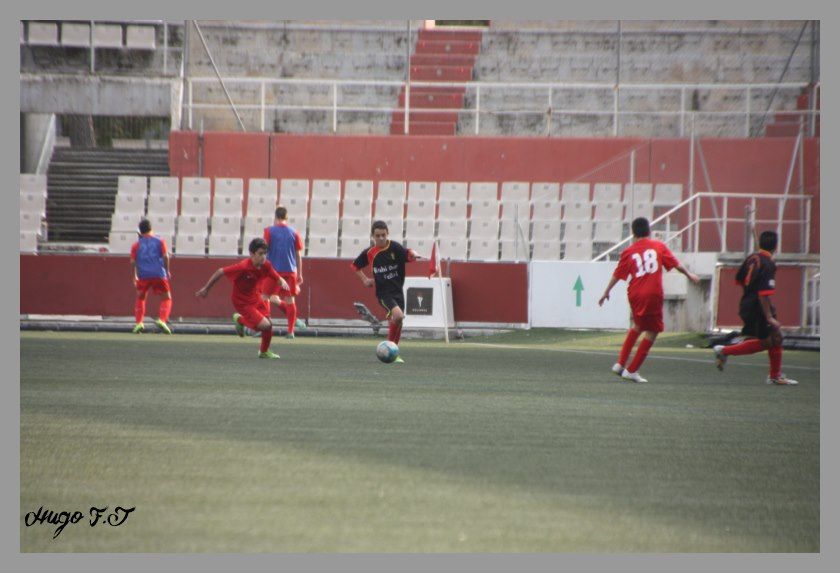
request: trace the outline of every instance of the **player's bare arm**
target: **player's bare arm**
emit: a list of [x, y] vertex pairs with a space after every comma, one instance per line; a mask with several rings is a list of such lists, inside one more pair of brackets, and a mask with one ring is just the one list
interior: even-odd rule
[[170, 255], [167, 251], [164, 255], [164, 266], [167, 278], [171, 279], [172, 278], [170, 266]]
[[302, 269], [303, 267], [302, 262], [302, 258], [301, 251], [297, 249], [296, 253], [297, 265], [297, 281], [298, 285], [303, 284], [304, 278], [303, 280]]
[[206, 297], [210, 290], [217, 281], [223, 276], [224, 272], [224, 268], [218, 268], [210, 278], [205, 286], [198, 290], [195, 294], [196, 297], [202, 298]]
[[290, 288], [287, 282], [282, 277], [278, 277], [278, 285], [281, 289], [286, 290], [290, 290]]
[[134, 260], [131, 260], [132, 278], [132, 284], [136, 287], [138, 281], [136, 264]]
[[366, 287], [372, 287], [375, 283], [374, 279], [366, 276], [362, 270], [357, 270], [356, 273], [359, 277], [362, 282]]
[[681, 264], [674, 268], [676, 270], [687, 277], [692, 283], [697, 284], [700, 282], [699, 276], [692, 273], [686, 269]]
[[602, 296], [599, 300], [599, 306], [603, 306], [603, 303], [607, 300], [609, 300], [609, 294], [611, 290], [619, 280], [615, 277], [611, 277], [611, 278]]

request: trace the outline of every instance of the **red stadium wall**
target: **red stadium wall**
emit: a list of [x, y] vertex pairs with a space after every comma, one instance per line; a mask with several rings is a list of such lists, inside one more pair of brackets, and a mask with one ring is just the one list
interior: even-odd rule
[[[782, 326], [799, 327], [802, 323], [802, 299], [801, 295], [803, 287], [804, 271], [801, 267], [778, 266], [776, 276], [776, 291], [772, 299]], [[719, 294], [717, 306], [717, 325], [741, 327], [742, 322], [738, 314], [740, 299], [743, 291], [741, 286], [734, 282], [738, 267], [725, 267], [720, 270]]]
[[[20, 314], [64, 314], [118, 316], [133, 315], [134, 294], [128, 257], [108, 255], [43, 255], [20, 255]], [[527, 265], [520, 263], [466, 263], [452, 263], [448, 273], [452, 278], [455, 319], [459, 322], [528, 323], [528, 298]], [[364, 287], [350, 268], [350, 261], [342, 259], [305, 259], [304, 264], [304, 283], [297, 301], [301, 318], [336, 319], [358, 319], [352, 304], [355, 300], [363, 302], [376, 314], [381, 315], [372, 289]], [[230, 264], [238, 259], [224, 258], [176, 257], [172, 260], [173, 319], [205, 317], [224, 318], [231, 315], [230, 284], [223, 278], [205, 300], [198, 300], [193, 295], [217, 268]], [[426, 275], [427, 263], [418, 262], [407, 266], [409, 276]], [[150, 295], [149, 315], [154, 316], [157, 311], [157, 297]]]
[[[207, 176], [322, 179], [355, 179], [421, 181], [625, 181], [629, 179], [629, 161], [614, 161], [617, 156], [636, 148], [635, 177], [638, 182], [663, 183], [681, 182], [686, 186], [689, 179], [689, 140], [683, 139], [596, 138], [551, 138], [419, 136], [347, 136], [283, 134], [204, 133], [201, 142], [196, 132], [171, 132], [169, 153], [171, 174], [179, 176]], [[709, 191], [698, 149], [702, 148], [712, 190], [717, 192], [782, 194], [796, 139], [779, 137], [746, 139], [701, 139], [694, 160], [695, 190]], [[819, 139], [806, 139], [804, 149], [804, 189], [812, 197], [810, 251], [819, 253]], [[717, 225], [707, 222], [701, 226], [701, 249], [720, 250]], [[729, 250], [737, 251], [743, 248], [743, 226], [733, 222], [729, 231]], [[798, 246], [799, 229], [787, 225], [783, 231], [783, 250], [792, 251]], [[769, 205], [759, 205], [758, 218], [775, 218], [775, 210]], [[789, 201], [784, 215], [798, 218], [798, 201]], [[743, 213], [744, 203], [730, 203], [730, 213]], [[791, 192], [795, 194], [799, 178], [798, 166], [794, 173]]]

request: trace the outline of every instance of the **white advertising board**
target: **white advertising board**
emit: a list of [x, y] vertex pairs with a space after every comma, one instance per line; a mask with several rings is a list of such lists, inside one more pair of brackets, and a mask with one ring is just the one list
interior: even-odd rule
[[531, 327], [579, 328], [607, 328], [624, 329], [630, 326], [630, 311], [626, 293], [627, 283], [622, 280], [615, 285], [603, 307], [598, 307], [598, 301], [609, 281], [615, 268], [616, 262], [588, 262], [532, 261], [530, 265], [529, 288]]
[[455, 327], [452, 297], [451, 278], [435, 278], [431, 279], [420, 277], [406, 277], [404, 285], [405, 309], [404, 327], [411, 328], [444, 328], [444, 295], [446, 299], [446, 308], [449, 328]]

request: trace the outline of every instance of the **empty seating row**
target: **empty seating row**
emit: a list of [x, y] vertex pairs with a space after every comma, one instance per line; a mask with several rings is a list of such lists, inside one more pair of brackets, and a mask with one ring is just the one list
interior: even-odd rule
[[147, 50], [156, 49], [155, 27], [151, 25], [110, 23], [94, 23], [92, 29], [89, 22], [75, 21], [29, 21], [25, 23], [20, 21], [20, 43], [35, 46], [58, 46], [76, 48], [89, 48], [92, 40], [93, 47], [117, 49], [124, 48]]

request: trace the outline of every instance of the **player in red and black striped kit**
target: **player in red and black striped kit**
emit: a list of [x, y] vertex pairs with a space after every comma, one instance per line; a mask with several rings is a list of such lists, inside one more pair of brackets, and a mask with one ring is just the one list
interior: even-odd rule
[[739, 314], [744, 323], [741, 333], [748, 338], [739, 344], [728, 346], [713, 346], [718, 369], [722, 371], [729, 356], [751, 354], [767, 350], [769, 355], [770, 371], [766, 383], [780, 385], [798, 385], [797, 381], [789, 379], [781, 372], [782, 352], [782, 337], [775, 309], [770, 298], [775, 292], [775, 277], [776, 267], [773, 256], [779, 238], [774, 231], [764, 231], [759, 238], [759, 251], [750, 255], [742, 264], [736, 275], [736, 282], [743, 287], [743, 293], [740, 303]]
[[[599, 306], [609, 299], [609, 292], [619, 280], [628, 280], [628, 297], [633, 317], [633, 326], [628, 332], [619, 355], [618, 361], [612, 368], [613, 372], [627, 380], [638, 383], [648, 382], [637, 373], [658, 335], [664, 330], [663, 313], [664, 294], [662, 283], [662, 269], [668, 270], [675, 269], [684, 275], [695, 284], [699, 282], [699, 278], [685, 269], [663, 242], [649, 238], [650, 232], [649, 220], [641, 217], [634, 220], [631, 225], [634, 238], [634, 243], [622, 252], [619, 262], [607, 287], [599, 302]], [[644, 335], [633, 361], [625, 367], [636, 341], [640, 335]]]
[[[372, 226], [373, 246], [363, 251], [351, 265], [366, 287], [375, 286], [377, 299], [386, 310], [389, 323], [388, 340], [399, 344], [405, 308], [403, 289], [405, 278], [405, 263], [422, 259], [413, 250], [404, 248], [400, 243], [389, 240], [388, 225], [383, 221], [375, 221]], [[367, 277], [362, 270], [370, 264], [374, 278]], [[405, 362], [398, 356], [395, 363]]]

